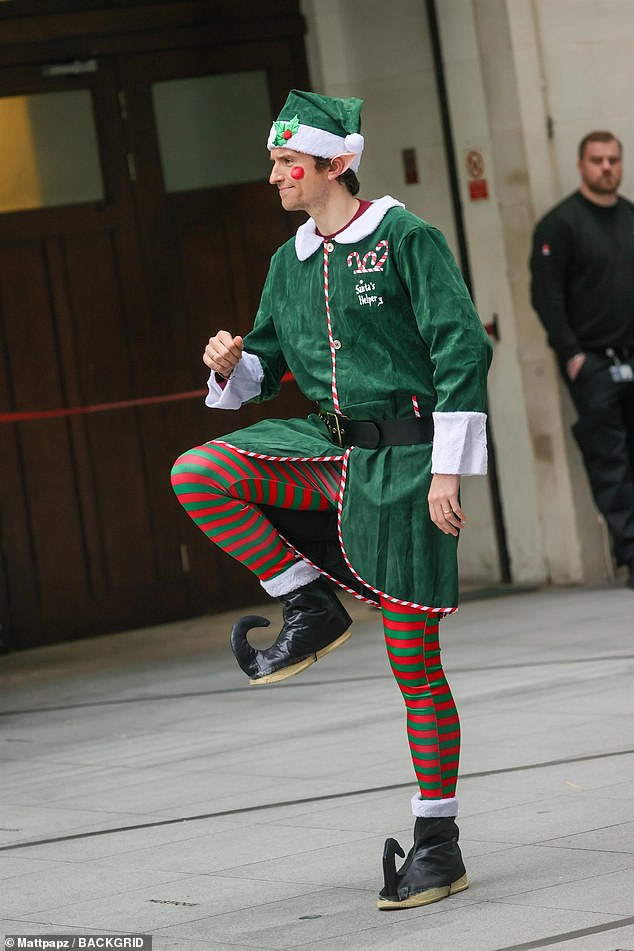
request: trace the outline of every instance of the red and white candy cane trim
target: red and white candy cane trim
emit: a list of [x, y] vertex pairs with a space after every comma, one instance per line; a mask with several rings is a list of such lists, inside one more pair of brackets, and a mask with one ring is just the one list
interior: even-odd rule
[[343, 455], [311, 456], [307, 457], [303, 456], [283, 456], [259, 453], [242, 449], [222, 439], [215, 439], [210, 442], [230, 448], [246, 456], [266, 461], [299, 462], [319, 462], [340, 461], [343, 459]]
[[413, 406], [415, 416], [420, 417], [421, 415], [416, 395], [412, 395], [411, 398]]
[[348, 567], [354, 576], [367, 588], [387, 600], [405, 607], [411, 607], [417, 610], [426, 611], [444, 617], [453, 613], [457, 610], [457, 606], [447, 607], [437, 607], [421, 605], [416, 602], [399, 599], [389, 595], [365, 581], [352, 566], [345, 550], [341, 528], [341, 520], [349, 457], [354, 447], [346, 451], [343, 461], [341, 487], [339, 495], [337, 525], [339, 545], [344, 558]]
[[353, 272], [355, 274], [361, 273], [361, 259], [359, 253], [354, 251], [348, 255], [347, 260], [347, 266], [351, 267], [356, 261], [357, 267]]
[[329, 280], [328, 276], [329, 252], [333, 245], [326, 241], [324, 243], [324, 261], [323, 265], [324, 279], [324, 291], [328, 333], [331, 358], [331, 366], [332, 370], [331, 381], [331, 390], [334, 409], [336, 413], [340, 413], [340, 407], [337, 389], [336, 374], [336, 350], [334, 344], [332, 329], [329, 295]]
[[[369, 590], [394, 603], [419, 610], [437, 614], [442, 618], [456, 612], [457, 607], [434, 607], [421, 605], [416, 602], [401, 600], [389, 595], [365, 581], [353, 567], [344, 548], [341, 526], [341, 519], [349, 456], [354, 447], [349, 448], [341, 455], [312, 457], [290, 456], [283, 457], [270, 454], [257, 453], [239, 448], [224, 440], [216, 439], [213, 443], [227, 446], [246, 456], [265, 460], [298, 462], [307, 461], [342, 461], [342, 474], [338, 498], [337, 529], [339, 545], [345, 561], [353, 576]], [[310, 564], [348, 593], [352, 595], [357, 599], [376, 607], [376, 602], [366, 598], [326, 572], [319, 566], [315, 564], [298, 549], [289, 543], [290, 547], [300, 555], [306, 562]]]
[[380, 609], [380, 603], [360, 593], [333, 576], [310, 560], [307, 556], [300, 551], [278, 530], [278, 532], [290, 549], [323, 575], [340, 588], [357, 599], [376, 609]]

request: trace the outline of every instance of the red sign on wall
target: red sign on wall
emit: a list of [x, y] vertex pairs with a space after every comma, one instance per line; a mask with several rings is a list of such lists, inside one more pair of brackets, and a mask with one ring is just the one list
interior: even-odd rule
[[486, 179], [474, 179], [469, 182], [469, 194], [472, 201], [484, 199], [488, 199], [488, 184]]
[[478, 179], [483, 177], [484, 169], [484, 160], [482, 154], [476, 150], [471, 150], [467, 153], [465, 161], [467, 172], [470, 178]]
[[484, 176], [484, 171], [485, 167], [482, 153], [474, 149], [466, 153], [465, 162], [466, 170], [469, 177], [469, 196], [472, 201], [487, 199], [489, 197], [487, 180]]

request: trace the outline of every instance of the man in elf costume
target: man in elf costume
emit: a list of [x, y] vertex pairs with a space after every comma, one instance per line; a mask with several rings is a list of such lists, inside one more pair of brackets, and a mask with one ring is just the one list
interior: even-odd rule
[[208, 340], [203, 359], [210, 371], [208, 406], [227, 410], [274, 397], [289, 369], [302, 392], [319, 407], [308, 419], [266, 420], [184, 453], [173, 466], [172, 481], [180, 502], [207, 536], [258, 576], [265, 590], [283, 603], [283, 626], [272, 646], [256, 651], [246, 639], [250, 627], [268, 625], [267, 619], [252, 615], [238, 620], [230, 633], [234, 654], [253, 685], [277, 682], [298, 673], [348, 639], [351, 619], [324, 577], [381, 609], [389, 661], [406, 705], [408, 738], [420, 791], [412, 799], [415, 844], [398, 872], [394, 854], [405, 855], [394, 838], [386, 841], [383, 858], [385, 883], [378, 900], [379, 909], [415, 908], [467, 888], [467, 878], [458, 843], [456, 786], [460, 743], [459, 717], [441, 665], [438, 620], [455, 610], [458, 596], [456, 545], [465, 517], [459, 502], [460, 476], [486, 473], [486, 378], [491, 356], [490, 344], [443, 235], [388, 196], [370, 202], [357, 199], [357, 171], [365, 141], [359, 132], [362, 100], [333, 98], [293, 89], [271, 130], [267, 144], [273, 165], [270, 178], [286, 211], [305, 210], [310, 219], [274, 254], [252, 331], [243, 339], [223, 329]]

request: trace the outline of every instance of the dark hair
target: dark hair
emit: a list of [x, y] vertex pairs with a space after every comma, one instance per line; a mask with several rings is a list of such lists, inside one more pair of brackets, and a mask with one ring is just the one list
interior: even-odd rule
[[578, 150], [578, 159], [583, 159], [587, 144], [591, 142], [599, 142], [606, 143], [614, 141], [618, 144], [620, 154], [622, 155], [623, 149], [622, 143], [615, 135], [608, 131], [593, 131], [584, 136], [579, 145]]
[[[352, 169], [348, 169], [337, 177], [337, 181], [342, 184], [347, 188], [351, 195], [356, 195], [360, 189], [360, 184], [356, 174]], [[318, 171], [322, 171], [330, 168], [332, 159], [314, 156], [315, 166]]]

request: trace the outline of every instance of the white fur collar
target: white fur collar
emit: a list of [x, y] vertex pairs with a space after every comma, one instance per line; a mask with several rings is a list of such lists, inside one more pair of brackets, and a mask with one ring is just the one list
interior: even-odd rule
[[[374, 232], [389, 209], [393, 207], [404, 207], [403, 204], [390, 196], [384, 196], [383, 198], [373, 201], [370, 207], [347, 227], [333, 238], [335, 242], [345, 244], [354, 243]], [[295, 245], [297, 257], [301, 261], [308, 259], [322, 244], [324, 239], [316, 233], [316, 227], [314, 219], [310, 218], [297, 231], [295, 239]]]

